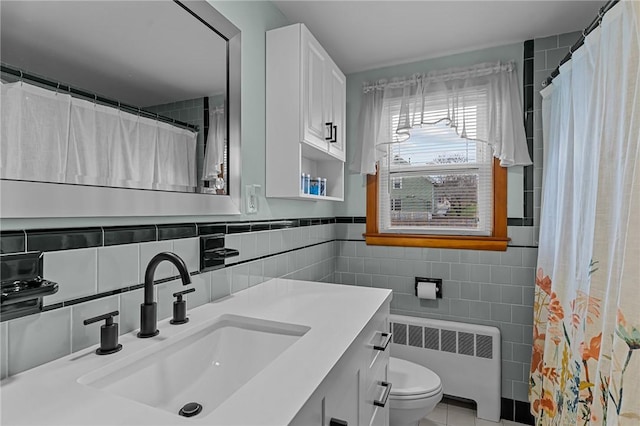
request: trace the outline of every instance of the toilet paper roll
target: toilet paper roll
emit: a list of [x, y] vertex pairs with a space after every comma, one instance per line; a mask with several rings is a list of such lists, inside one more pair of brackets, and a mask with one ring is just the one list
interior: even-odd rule
[[430, 282], [419, 282], [417, 289], [417, 297], [421, 299], [436, 299], [437, 290], [436, 283]]

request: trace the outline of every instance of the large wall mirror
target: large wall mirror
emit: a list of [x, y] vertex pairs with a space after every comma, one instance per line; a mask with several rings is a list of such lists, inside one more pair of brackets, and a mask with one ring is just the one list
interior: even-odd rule
[[0, 157], [1, 213], [3, 217], [128, 216], [238, 214], [240, 180], [240, 31], [205, 0], [194, 1], [2, 1], [1, 9], [2, 112]]

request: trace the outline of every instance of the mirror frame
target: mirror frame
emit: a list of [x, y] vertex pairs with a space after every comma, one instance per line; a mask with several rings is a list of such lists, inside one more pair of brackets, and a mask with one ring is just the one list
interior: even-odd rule
[[241, 31], [205, 0], [173, 1], [189, 12], [198, 20], [228, 41], [227, 58], [227, 99], [226, 103], [228, 138], [228, 154], [229, 174], [227, 180], [227, 195], [220, 195], [144, 190], [24, 181], [0, 180], [0, 218], [34, 218], [159, 216], [240, 215], [241, 185]]

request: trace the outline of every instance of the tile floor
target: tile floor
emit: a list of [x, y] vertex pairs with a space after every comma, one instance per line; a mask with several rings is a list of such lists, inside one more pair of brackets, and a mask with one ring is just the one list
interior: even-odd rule
[[520, 423], [506, 420], [502, 420], [498, 423], [476, 418], [476, 411], [473, 409], [451, 404], [445, 402], [441, 402], [436, 407], [432, 413], [420, 421], [419, 426], [507, 426], [527, 426]]

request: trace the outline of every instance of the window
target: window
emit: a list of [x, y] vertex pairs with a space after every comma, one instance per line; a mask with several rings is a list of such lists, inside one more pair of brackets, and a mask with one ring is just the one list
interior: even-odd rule
[[[506, 172], [493, 157], [491, 146], [477, 140], [486, 140], [486, 121], [483, 117], [487, 110], [486, 91], [480, 88], [470, 88], [465, 94], [465, 106], [458, 109], [458, 123], [463, 123], [463, 129], [449, 126], [446, 97], [433, 97], [417, 122], [432, 123], [404, 130], [411, 136], [400, 143], [399, 134], [392, 134], [383, 160], [379, 161], [377, 175], [369, 177], [367, 204], [367, 244], [506, 250], [507, 240], [506, 234]], [[388, 129], [398, 129], [401, 99], [385, 99], [382, 116], [389, 120]]]

